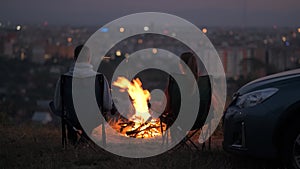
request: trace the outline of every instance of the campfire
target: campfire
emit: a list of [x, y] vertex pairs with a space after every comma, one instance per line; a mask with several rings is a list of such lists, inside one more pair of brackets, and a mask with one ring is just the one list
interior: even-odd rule
[[161, 123], [160, 122], [159, 118], [154, 118], [150, 115], [153, 113], [149, 107], [149, 102], [151, 98], [151, 95], [149, 91], [142, 88], [142, 83], [139, 78], [133, 79], [132, 82], [124, 77], [118, 77], [118, 79], [112, 83], [113, 85], [120, 88], [120, 92], [127, 92], [131, 100], [132, 104], [134, 108], [134, 114], [128, 119], [124, 118], [120, 118], [115, 124], [111, 125], [123, 135], [127, 137], [142, 138], [152, 138], [158, 136], [160, 136], [165, 128], [165, 124]]

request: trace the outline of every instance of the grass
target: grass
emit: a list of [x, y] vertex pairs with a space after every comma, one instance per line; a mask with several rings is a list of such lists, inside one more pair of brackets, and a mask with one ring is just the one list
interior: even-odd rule
[[149, 158], [139, 159], [133, 159], [117, 156], [103, 150], [99, 150], [97, 153], [86, 147], [82, 147], [79, 149], [75, 149], [71, 146], [66, 150], [61, 150], [60, 129], [52, 125], [47, 125], [25, 124], [27, 125], [14, 126], [10, 125], [2, 126], [0, 124], [0, 168], [3, 169], [13, 168], [48, 169], [48, 168], [63, 169], [73, 168], [78, 169], [92, 169], [96, 168], [111, 169], [174, 169], [172, 168], [179, 169], [233, 169], [268, 169], [281, 168], [279, 160], [270, 160], [256, 159], [245, 157], [234, 156], [226, 153], [218, 146], [213, 146], [212, 150], [193, 151], [183, 148], [176, 150], [171, 150], [161, 155]]

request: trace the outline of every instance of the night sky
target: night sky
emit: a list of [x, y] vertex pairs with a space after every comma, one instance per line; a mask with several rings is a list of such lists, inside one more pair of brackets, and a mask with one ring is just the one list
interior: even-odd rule
[[214, 26], [271, 26], [275, 25], [282, 26], [300, 26], [300, 0], [205, 0], [147, 0], [128, 0], [124, 1], [116, 0], [2, 0], [0, 7], [0, 22], [9, 21], [13, 23], [28, 24], [42, 23], [46, 21], [51, 25], [76, 25], [80, 26], [87, 25], [101, 25], [125, 15], [140, 12], [163, 12], [173, 14], [188, 20], [197, 25]]

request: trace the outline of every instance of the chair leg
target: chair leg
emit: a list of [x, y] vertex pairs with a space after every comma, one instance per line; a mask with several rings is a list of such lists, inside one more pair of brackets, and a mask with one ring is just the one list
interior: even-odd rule
[[209, 137], [209, 144], [208, 147], [209, 145], [208, 149], [211, 150], [211, 137]]
[[204, 141], [202, 144], [202, 150], [205, 150], [206, 149], [206, 145]]
[[209, 138], [209, 142], [208, 145], [209, 143], [208, 147], [209, 145], [208, 149], [211, 150], [211, 123], [209, 123], [209, 136], [210, 134]]
[[199, 148], [197, 146], [191, 139], [187, 139], [187, 141], [191, 141], [189, 142], [194, 146], [197, 151], [199, 151]]
[[[211, 134], [211, 123], [209, 123], [208, 126], [207, 130], [204, 137], [206, 137]], [[211, 138], [212, 140], [211, 136], [209, 136], [208, 141], [208, 150], [211, 150]], [[206, 147], [205, 141], [202, 146], [202, 150], [207, 148]]]
[[79, 133], [78, 134], [80, 137], [76, 144], [74, 146], [76, 150], [80, 144], [84, 145], [85, 144], [95, 152], [98, 152], [93, 142], [92, 142], [88, 139], [85, 137], [87, 136]]
[[188, 141], [193, 145], [191, 146], [195, 147], [195, 149], [199, 151], [199, 150], [198, 146], [190, 139], [200, 130], [202, 129], [197, 129], [190, 134], [185, 137], [186, 143]]
[[103, 116], [102, 129], [102, 141], [103, 147], [106, 147], [106, 137], [105, 124], [105, 120]]
[[169, 137], [170, 131], [166, 131], [168, 132], [165, 132], [166, 136], [166, 144], [168, 147], [169, 141]]
[[162, 138], [162, 145], [164, 145], [165, 138], [162, 124], [162, 119], [160, 117], [160, 126]]
[[166, 145], [164, 146], [168, 147], [168, 141], [169, 137], [168, 134], [169, 134], [168, 130], [168, 126], [166, 126], [166, 130], [164, 132], [163, 127], [162, 119], [160, 117], [160, 126], [162, 138], [162, 146]]
[[66, 124], [64, 119], [62, 117], [62, 122], [61, 120], [62, 124], [62, 148], [65, 149], [66, 149], [67, 140], [66, 135]]

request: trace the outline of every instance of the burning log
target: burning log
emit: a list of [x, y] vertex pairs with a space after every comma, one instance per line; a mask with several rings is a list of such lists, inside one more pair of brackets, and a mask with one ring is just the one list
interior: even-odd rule
[[[140, 129], [145, 126], [149, 124], [151, 122], [152, 118], [150, 118], [152, 117], [148, 118], [148, 120], [144, 123], [140, 125], [140, 126], [133, 130], [129, 131], [126, 132], [127, 135], [132, 135], [133, 133], [140, 132]], [[135, 123], [135, 122], [132, 122], [134, 127]]]
[[128, 121], [130, 122], [125, 122], [119, 123], [117, 124], [123, 127], [132, 126], [134, 126], [135, 123], [132, 121]]
[[121, 134], [122, 133], [124, 129], [124, 128], [129, 127], [134, 127], [135, 123], [132, 121], [128, 121], [130, 122], [126, 122], [118, 123], [118, 124], [121, 128], [120, 129]]
[[148, 124], [144, 123], [137, 128], [133, 130], [129, 131], [126, 132], [126, 133], [128, 136], [133, 135], [142, 131], [140, 129], [144, 126]]
[[162, 130], [166, 127], [163, 127], [158, 118], [152, 119], [149, 100], [151, 99], [150, 92], [142, 88], [142, 82], [137, 78], [132, 81], [130, 81], [124, 77], [118, 77], [118, 79], [112, 83], [113, 85], [119, 87], [121, 92], [127, 91], [129, 95], [130, 100], [135, 108], [135, 114], [130, 118], [125, 121], [120, 122], [115, 128], [119, 130], [121, 134], [129, 137], [142, 138], [149, 138], [157, 136], [162, 134]]
[[154, 119], [151, 117], [144, 123], [142, 123], [138, 121], [129, 120], [125, 118], [122, 118], [118, 120], [120, 122], [115, 123], [111, 123], [112, 126], [122, 134], [128, 137], [141, 138], [149, 138], [161, 135], [161, 131], [165, 129], [165, 125], [164, 123], [160, 123], [159, 119]]
[[143, 135], [150, 134], [151, 136], [152, 132], [152, 129], [156, 129], [156, 130], [160, 129], [160, 126], [152, 125], [149, 126], [144, 129], [136, 129], [131, 131], [127, 131], [126, 134], [131, 137], [137, 138], [138, 134], [142, 133], [141, 134], [143, 139]]

